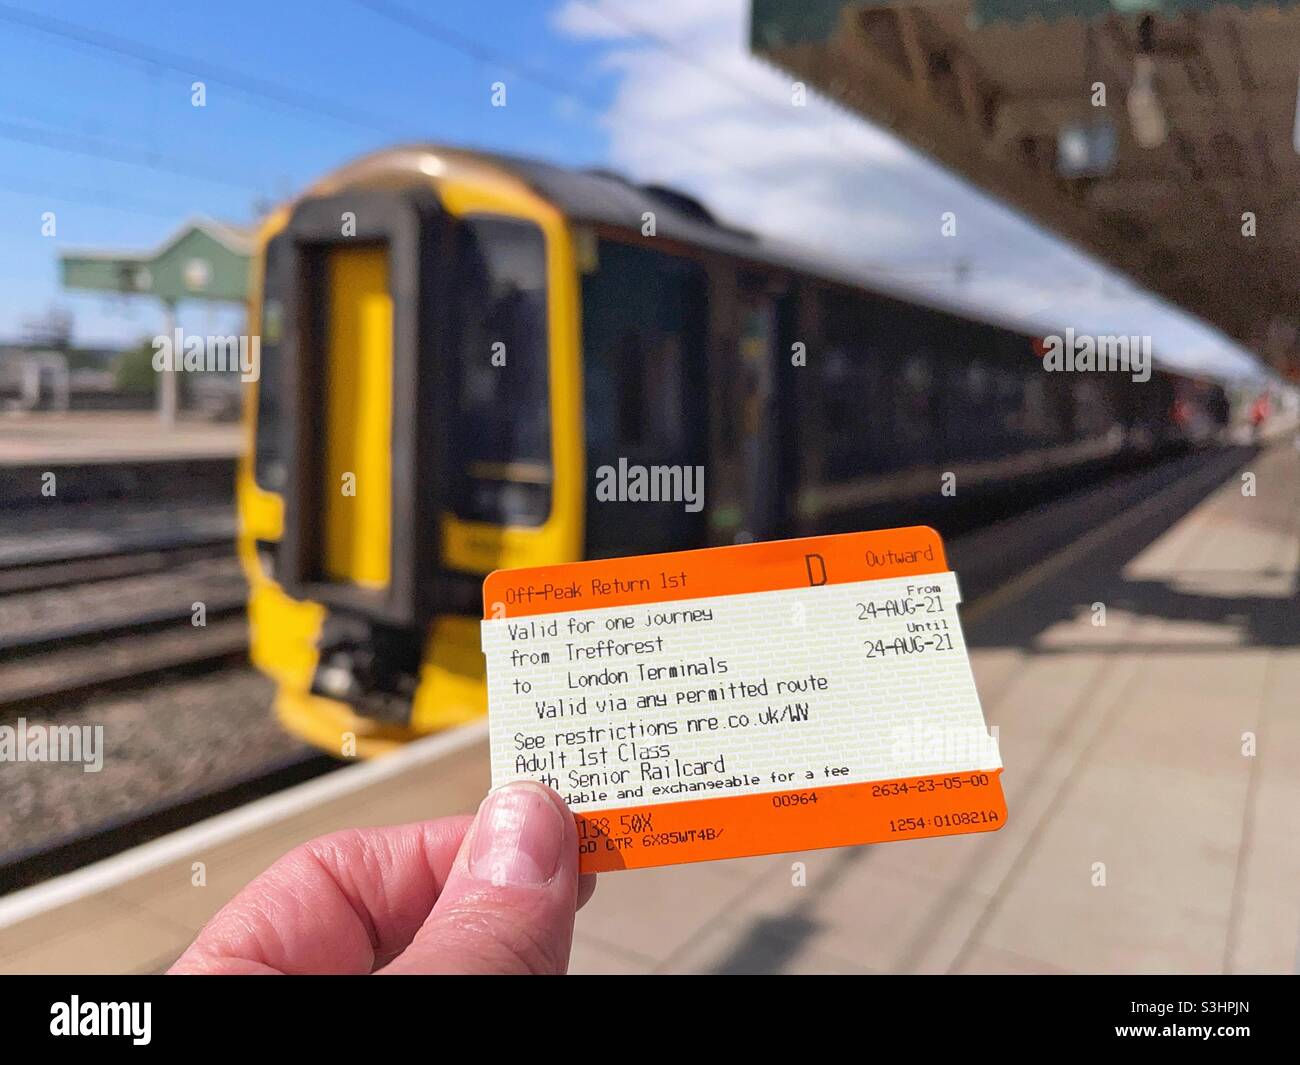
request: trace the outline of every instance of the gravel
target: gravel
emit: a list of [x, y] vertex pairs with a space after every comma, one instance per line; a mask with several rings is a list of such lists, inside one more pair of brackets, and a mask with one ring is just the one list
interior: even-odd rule
[[147, 574], [37, 591], [11, 594], [0, 599], [0, 637], [37, 637], [45, 630], [55, 630], [74, 624], [126, 622], [143, 612], [173, 607], [189, 610], [194, 602], [217, 603], [240, 598], [245, 594], [246, 586], [237, 559], [222, 557], [191, 561], [161, 573]]
[[[260, 767], [309, 751], [281, 729], [272, 712], [273, 682], [249, 668], [238, 667], [201, 676], [169, 680], [125, 694], [99, 695], [53, 710], [41, 709], [23, 713], [28, 730], [37, 725], [102, 726], [103, 769], [87, 773], [81, 764], [46, 762], [0, 762], [0, 858], [11, 852], [49, 845], [57, 840], [138, 815], [149, 807], [176, 802], [180, 797], [215, 790], [256, 772]], [[19, 714], [11, 711], [0, 716], [0, 726], [16, 727]]]

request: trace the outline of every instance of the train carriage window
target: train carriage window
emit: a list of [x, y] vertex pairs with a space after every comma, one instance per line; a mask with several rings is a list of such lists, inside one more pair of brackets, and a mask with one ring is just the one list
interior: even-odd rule
[[704, 483], [708, 401], [705, 353], [707, 326], [707, 279], [704, 270], [692, 260], [632, 244], [602, 239], [597, 246], [596, 267], [582, 278], [582, 311], [588, 490], [587, 551], [589, 558], [702, 546], [704, 541]]
[[1023, 425], [1024, 433], [1027, 440], [1036, 444], [1051, 443], [1054, 438], [1054, 424], [1048, 401], [1048, 395], [1044, 375], [1031, 375], [1025, 380]]
[[962, 327], [961, 343], [956, 352], [954, 388], [949, 405], [951, 454], [970, 460], [996, 459], [1014, 452], [1022, 446], [1024, 430], [1024, 370], [1014, 361], [1006, 333], [987, 325], [966, 322]]
[[545, 241], [535, 224], [514, 219], [482, 216], [463, 219], [458, 228], [453, 300], [456, 323], [456, 394], [453, 451], [457, 464], [451, 487], [451, 509], [462, 519], [530, 526], [541, 524], [549, 514], [552, 473], [550, 453]]
[[994, 387], [997, 416], [994, 428], [1000, 442], [1000, 451], [1006, 453], [1022, 448], [1025, 433], [1024, 420], [1024, 379], [1019, 369], [999, 364], [994, 371]]
[[1085, 376], [1075, 375], [1079, 378], [1074, 383], [1075, 435], [1083, 440], [1102, 436], [1109, 432], [1113, 423], [1112, 408], [1107, 395], [1103, 383]]
[[937, 455], [933, 412], [934, 380], [930, 350], [921, 349], [903, 354], [894, 390], [896, 434], [900, 444], [908, 448], [915, 461], [934, 459]]
[[934, 322], [925, 314], [892, 301], [837, 290], [822, 293], [821, 310], [827, 348], [820, 374], [817, 406], [825, 456], [821, 475], [828, 483], [851, 489], [868, 487], [870, 479], [932, 461], [939, 447], [934, 400]]

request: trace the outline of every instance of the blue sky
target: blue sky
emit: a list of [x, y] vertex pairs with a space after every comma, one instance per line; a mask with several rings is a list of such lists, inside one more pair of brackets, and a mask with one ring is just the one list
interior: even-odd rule
[[[479, 0], [358, 0], [99, 3], [0, 1], [0, 339], [15, 337], [23, 320], [56, 304], [74, 312], [79, 341], [120, 343], [158, 331], [160, 311], [149, 303], [62, 292], [58, 283], [57, 253], [72, 248], [150, 248], [193, 213], [247, 224], [258, 211], [353, 156], [394, 142], [423, 139], [506, 150], [568, 164], [613, 166], [638, 179], [671, 182], [701, 196], [725, 218], [841, 260], [870, 265], [969, 304], [1032, 321], [1043, 329], [1150, 334], [1168, 362], [1195, 368], [1241, 369], [1250, 363], [1226, 338], [1138, 291], [1133, 285], [988, 200], [893, 139], [815, 98], [807, 108], [792, 109], [788, 80], [746, 53], [747, 0]], [[147, 59], [119, 55], [66, 36], [84, 34]], [[183, 307], [181, 322], [201, 331], [210, 312]], [[949, 210], [958, 215], [957, 238], [940, 235], [940, 215]], [[57, 212], [57, 237], [41, 237], [40, 218], [48, 209]], [[190, 85], [197, 79], [207, 83], [207, 107], [192, 107]], [[508, 107], [490, 107], [492, 82], [507, 83]], [[414, 15], [426, 34], [371, 9]], [[33, 19], [64, 36], [33, 29]]]
[[[147, 248], [156, 245], [189, 213], [249, 223], [258, 204], [276, 201], [349, 158], [396, 141], [422, 138], [519, 151], [584, 164], [602, 161], [607, 140], [586, 112], [570, 113], [555, 94], [532, 89], [503, 65], [466, 56], [347, 1], [273, 3], [236, 0], [218, 4], [132, 0], [126, 3], [0, 4], [0, 217], [4, 217], [0, 262], [0, 338], [13, 336], [21, 319], [57, 302], [75, 312], [79, 338], [92, 342], [154, 332], [155, 308], [140, 300], [129, 318], [107, 297], [65, 294], [57, 284], [57, 254], [72, 247]], [[594, 64], [601, 46], [551, 31], [546, 4], [493, 0], [493, 4], [426, 4], [439, 22], [524, 64], [556, 69], [596, 100], [609, 97], [616, 76]], [[6, 19], [16, 8], [144, 46], [182, 64], [195, 60], [195, 75], [142, 62], [27, 28]], [[380, 128], [368, 128], [238, 91], [209, 77], [206, 108], [192, 107], [190, 85], [220, 67], [320, 100], [320, 109], [353, 111]], [[488, 85], [505, 78], [509, 107], [491, 108]], [[57, 235], [43, 238], [39, 218], [47, 209], [57, 212]], [[96, 154], [55, 150], [49, 141], [91, 148]], [[121, 155], [170, 170], [115, 161]], [[189, 175], [212, 173], [220, 182]]]

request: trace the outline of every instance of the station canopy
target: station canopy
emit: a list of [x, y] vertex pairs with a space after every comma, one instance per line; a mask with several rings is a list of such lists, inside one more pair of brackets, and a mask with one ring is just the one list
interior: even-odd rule
[[1300, 0], [752, 0], [751, 47], [755, 53], [850, 110], [892, 130], [947, 167], [1259, 353], [1282, 374], [1300, 381], [1300, 312], [1295, 295], [1300, 269], [1300, 127], [1297, 123], [1297, 81], [1300, 74]]

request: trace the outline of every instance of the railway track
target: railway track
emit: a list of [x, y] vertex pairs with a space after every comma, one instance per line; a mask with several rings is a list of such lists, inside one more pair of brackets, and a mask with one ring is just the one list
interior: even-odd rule
[[[102, 771], [86, 775], [78, 766], [13, 764], [0, 777], [0, 893], [31, 885], [329, 771], [341, 763], [284, 737], [270, 713], [270, 685], [247, 668], [246, 588], [235, 558], [230, 513], [188, 508], [169, 530], [150, 512], [133, 528], [104, 529], [97, 515], [80, 528], [20, 529], [0, 538], [0, 725], [97, 728], [107, 749]], [[202, 601], [204, 624], [194, 625], [194, 603]]]
[[43, 635], [31, 641], [0, 641], [5, 663], [0, 668], [0, 711], [57, 703], [122, 686], [133, 686], [152, 681], [163, 675], [201, 671], [246, 659], [248, 644], [247, 626], [242, 614], [242, 600], [209, 607], [207, 626], [189, 626], [189, 612], [156, 611], [125, 624], [72, 626], [64, 636]]
[[331, 772], [346, 763], [320, 753], [302, 753], [262, 765], [247, 775], [236, 778], [212, 790], [185, 793], [129, 816], [101, 823], [85, 831], [69, 834], [35, 846], [0, 855], [0, 894], [21, 889], [77, 869], [266, 796]]
[[33, 592], [165, 571], [198, 559], [230, 556], [234, 553], [235, 520], [228, 503], [176, 507], [154, 505], [106, 514], [102, 508], [86, 505], [74, 506], [49, 514], [42, 511], [15, 514], [0, 537], [0, 596]]
[[[188, 545], [173, 552], [155, 546], [142, 555], [111, 555], [92, 560], [39, 564], [59, 567], [59, 581], [44, 580], [0, 600], [0, 712], [19, 706], [58, 703], [97, 689], [146, 683], [165, 673], [206, 668], [242, 658], [247, 653], [247, 630], [243, 615], [246, 588], [227, 545]], [[99, 567], [88, 580], [74, 580], [67, 567], [78, 571], [89, 565]], [[196, 603], [202, 603], [201, 624], [196, 624]], [[12, 574], [0, 569], [0, 579]]]
[[134, 576], [165, 572], [177, 566], [202, 559], [228, 557], [234, 555], [234, 544], [230, 537], [222, 535], [196, 535], [185, 534], [168, 541], [153, 538], [134, 547], [118, 548], [95, 548], [73, 551], [33, 552], [29, 559], [18, 561], [0, 561], [0, 596], [69, 587]]

